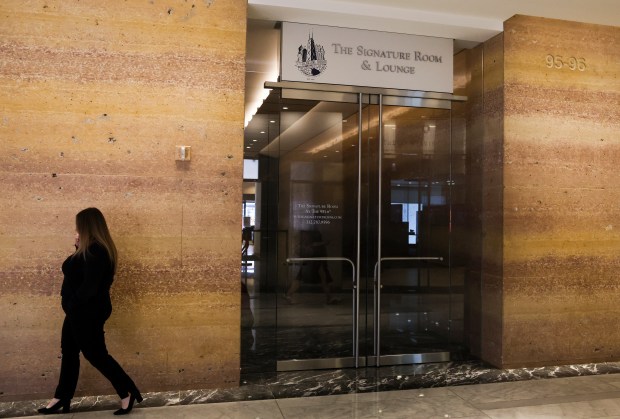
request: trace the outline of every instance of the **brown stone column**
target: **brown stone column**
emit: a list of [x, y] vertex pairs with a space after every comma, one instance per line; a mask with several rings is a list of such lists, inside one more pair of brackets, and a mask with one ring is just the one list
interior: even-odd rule
[[509, 367], [620, 360], [620, 334], [615, 330], [620, 309], [620, 284], [618, 277], [620, 262], [620, 190], [617, 179], [620, 149], [620, 28], [515, 15], [505, 23], [503, 34], [484, 44], [485, 121], [482, 303], [482, 358], [495, 365]]

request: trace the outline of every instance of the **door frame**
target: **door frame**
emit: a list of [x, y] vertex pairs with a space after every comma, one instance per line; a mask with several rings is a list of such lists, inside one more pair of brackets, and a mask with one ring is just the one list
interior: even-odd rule
[[[362, 145], [363, 122], [361, 117], [364, 105], [379, 105], [379, 177], [382, 176], [381, 168], [383, 151], [383, 106], [396, 106], [452, 110], [452, 102], [466, 102], [467, 97], [446, 93], [354, 86], [299, 82], [265, 82], [264, 87], [268, 89], [281, 89], [281, 99], [294, 99], [351, 103], [358, 103], [358, 168], [356, 261], [343, 258], [303, 258], [303, 261], [315, 259], [336, 259], [350, 263], [353, 271], [353, 357], [277, 360], [276, 365], [277, 371], [285, 371], [360, 367], [390, 365], [400, 365], [437, 362], [446, 362], [450, 360], [450, 353], [444, 351], [387, 355], [380, 355], [380, 306], [381, 262], [392, 258], [381, 258], [381, 222], [379, 222], [378, 247], [378, 260], [375, 268], [373, 313], [374, 325], [374, 354], [359, 357], [359, 334], [360, 268], [361, 248], [360, 237], [361, 233]], [[289, 258], [285, 261], [290, 264], [302, 262], [301, 258]], [[407, 259], [426, 260], [441, 259], [434, 257], [419, 257]], [[381, 182], [379, 178], [379, 201], [382, 199]], [[381, 219], [381, 206], [379, 202], [379, 221]]]

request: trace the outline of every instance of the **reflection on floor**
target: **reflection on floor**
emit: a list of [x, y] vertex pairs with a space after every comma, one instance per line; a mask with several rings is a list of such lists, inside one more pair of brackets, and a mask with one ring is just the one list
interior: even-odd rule
[[[238, 389], [221, 389], [193, 390], [146, 394], [145, 401], [132, 412], [132, 417], [167, 418], [277, 418], [437, 418], [450, 417], [487, 418], [569, 418], [620, 417], [620, 373], [620, 363], [611, 363], [523, 369], [499, 370], [487, 367], [479, 363], [468, 362], [396, 367], [280, 373], [244, 377]], [[110, 411], [117, 408], [118, 400], [116, 395], [73, 399], [72, 412], [76, 418], [88, 418], [109, 417]], [[45, 400], [22, 402], [0, 403], [0, 417], [32, 416]]]
[[[360, 274], [355, 292], [349, 265], [339, 261], [331, 261], [322, 269], [312, 269], [312, 262], [286, 264], [283, 260], [273, 260], [254, 253], [255, 248], [251, 245], [241, 268], [241, 280], [244, 291], [244, 324], [248, 325], [242, 332], [241, 367], [244, 372], [263, 372], [275, 370], [276, 361], [328, 358], [351, 358], [357, 350], [361, 356], [370, 356], [376, 352], [375, 344], [376, 332], [380, 329], [380, 355], [417, 354], [431, 352], [450, 352], [452, 360], [468, 360], [467, 350], [464, 346], [464, 269], [453, 266], [449, 269], [444, 265], [424, 262], [417, 263], [392, 261], [381, 269], [380, 305], [375, 285], [376, 278], [370, 266]], [[359, 308], [359, 315], [354, 319], [354, 305]], [[354, 335], [359, 337], [358, 347], [354, 347]]]
[[[353, 292], [340, 287], [327, 298], [320, 284], [303, 284], [291, 299], [285, 295], [286, 287], [280, 287], [279, 292], [259, 291], [253, 275], [249, 273], [241, 282], [247, 285], [247, 306], [244, 311], [247, 325], [242, 331], [241, 368], [244, 373], [275, 371], [277, 361], [329, 358], [344, 358], [354, 356], [353, 337], [355, 332], [353, 313]], [[448, 318], [456, 310], [449, 309], [461, 296], [453, 294], [448, 298], [439, 291], [427, 292], [422, 295], [402, 294], [385, 294], [383, 298], [384, 308], [381, 313], [381, 345], [380, 350], [382, 355], [411, 354], [431, 352], [450, 352], [452, 361], [463, 361], [469, 359], [467, 351], [462, 344], [462, 322], [460, 318]], [[361, 313], [358, 319], [359, 355], [364, 356], [374, 354], [374, 319], [372, 295], [361, 293], [359, 304]]]

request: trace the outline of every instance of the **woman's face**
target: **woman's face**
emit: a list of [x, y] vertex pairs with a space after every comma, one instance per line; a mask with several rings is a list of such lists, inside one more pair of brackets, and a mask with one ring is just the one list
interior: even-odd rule
[[80, 240], [80, 236], [78, 232], [77, 233], [77, 229], [74, 236], [75, 242], [75, 246], [79, 246]]

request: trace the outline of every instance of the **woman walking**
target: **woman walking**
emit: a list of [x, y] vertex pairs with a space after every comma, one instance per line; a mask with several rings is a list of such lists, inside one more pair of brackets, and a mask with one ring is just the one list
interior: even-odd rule
[[130, 413], [135, 402], [141, 403], [142, 397], [133, 381], [107, 351], [104, 336], [104, 325], [112, 311], [110, 291], [117, 265], [117, 250], [111, 237], [103, 214], [96, 208], [87, 208], [76, 214], [76, 225], [75, 252], [65, 260], [61, 267], [64, 277], [61, 291], [62, 307], [66, 315], [62, 326], [61, 343], [62, 357], [59, 381], [53, 398], [46, 407], [38, 409], [38, 413], [47, 414], [54, 413], [62, 408], [63, 413], [68, 413], [77, 384], [80, 365], [79, 353], [108, 379], [121, 399], [121, 408], [114, 412], [116, 416]]

